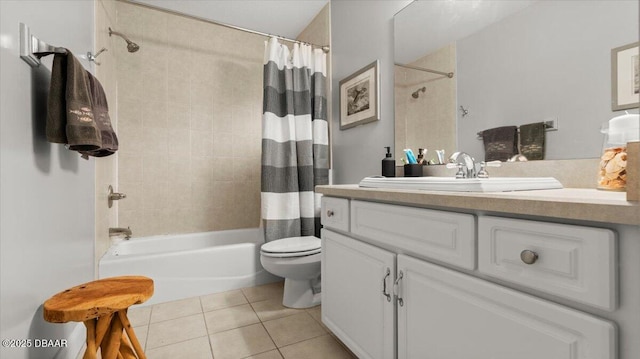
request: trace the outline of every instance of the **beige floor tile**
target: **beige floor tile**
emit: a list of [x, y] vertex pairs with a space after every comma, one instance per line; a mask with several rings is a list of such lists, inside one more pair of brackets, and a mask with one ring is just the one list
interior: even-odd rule
[[229, 307], [249, 303], [240, 289], [231, 291], [202, 296], [200, 298], [202, 305], [203, 311], [206, 312], [210, 311]]
[[306, 309], [307, 313], [309, 313], [318, 323], [325, 331], [329, 332], [328, 328], [322, 323], [321, 312], [321, 305], [319, 305], [314, 307]]
[[149, 359], [174, 359], [178, 358], [201, 359], [212, 359], [213, 357], [207, 336], [199, 338], [193, 339], [174, 344], [163, 346], [149, 350], [145, 353]]
[[268, 333], [261, 324], [256, 324], [248, 326], [218, 333], [209, 336], [214, 357], [215, 359], [234, 359], [245, 358], [249, 356], [266, 352], [276, 348]]
[[262, 321], [266, 321], [280, 318], [296, 314], [303, 310], [294, 309], [285, 307], [282, 304], [282, 298], [277, 298], [273, 299], [251, 303], [251, 305], [260, 319]]
[[151, 313], [152, 309], [152, 306], [140, 307], [136, 307], [134, 306], [129, 308], [127, 312], [127, 316], [130, 322], [132, 327], [136, 327], [145, 325], [149, 325]]
[[297, 359], [301, 358], [310, 359], [351, 359], [356, 358], [347, 350], [334, 338], [328, 334], [318, 337], [280, 348], [280, 350], [285, 359]]
[[326, 332], [309, 314], [303, 311], [298, 314], [282, 318], [264, 322], [263, 324], [271, 336], [278, 348], [295, 343], [316, 337], [325, 334]]
[[248, 357], [245, 359], [282, 359], [282, 357], [279, 351], [277, 350], [273, 350], [268, 352], [263, 353], [253, 356]]
[[235, 306], [204, 313], [205, 319], [209, 335], [211, 334], [237, 328], [261, 322], [258, 317], [249, 304]]
[[321, 322], [321, 305], [319, 305], [314, 307], [305, 309], [316, 321]]
[[284, 281], [276, 282], [264, 285], [253, 287], [243, 288], [242, 291], [250, 303], [272, 299], [279, 298], [282, 300], [284, 284]]
[[200, 301], [198, 297], [194, 297], [175, 301], [157, 304], [152, 307], [150, 323], [156, 323], [162, 321], [184, 317], [198, 313], [202, 313], [202, 309]]
[[150, 324], [146, 348], [151, 349], [166, 345], [172, 344], [199, 337], [206, 336], [207, 334], [203, 313], [190, 316]]

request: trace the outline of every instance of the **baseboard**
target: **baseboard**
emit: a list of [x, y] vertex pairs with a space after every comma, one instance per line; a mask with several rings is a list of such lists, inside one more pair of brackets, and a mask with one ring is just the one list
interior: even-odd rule
[[83, 348], [86, 340], [86, 333], [85, 326], [81, 323], [77, 323], [67, 338], [67, 346], [62, 348], [58, 351], [54, 357], [54, 359], [78, 359], [80, 352]]

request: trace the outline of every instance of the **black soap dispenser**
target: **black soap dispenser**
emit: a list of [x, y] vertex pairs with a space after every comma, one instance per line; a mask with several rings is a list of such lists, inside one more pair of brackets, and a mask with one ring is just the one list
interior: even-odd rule
[[382, 176], [387, 177], [395, 177], [395, 161], [392, 157], [392, 155], [390, 151], [390, 147], [386, 147], [387, 152], [385, 157], [382, 161]]

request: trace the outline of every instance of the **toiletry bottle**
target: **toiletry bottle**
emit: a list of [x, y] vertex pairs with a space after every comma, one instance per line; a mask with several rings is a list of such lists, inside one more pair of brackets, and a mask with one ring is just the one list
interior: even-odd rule
[[424, 149], [420, 148], [418, 150], [417, 163], [421, 165], [425, 165], [426, 164], [424, 156]]
[[390, 147], [386, 147], [387, 152], [385, 157], [382, 161], [382, 176], [387, 177], [395, 177], [395, 161], [392, 157], [392, 155], [390, 151]]

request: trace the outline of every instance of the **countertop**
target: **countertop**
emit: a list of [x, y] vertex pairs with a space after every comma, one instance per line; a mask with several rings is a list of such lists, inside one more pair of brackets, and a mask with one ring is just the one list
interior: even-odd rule
[[483, 193], [388, 189], [362, 188], [357, 185], [326, 185], [316, 187], [316, 191], [328, 196], [430, 207], [438, 207], [465, 210], [482, 211], [568, 219], [584, 221], [591, 221], [617, 224], [640, 225], [640, 202], [626, 201], [626, 192], [612, 192], [593, 189], [569, 188], [546, 190]]

